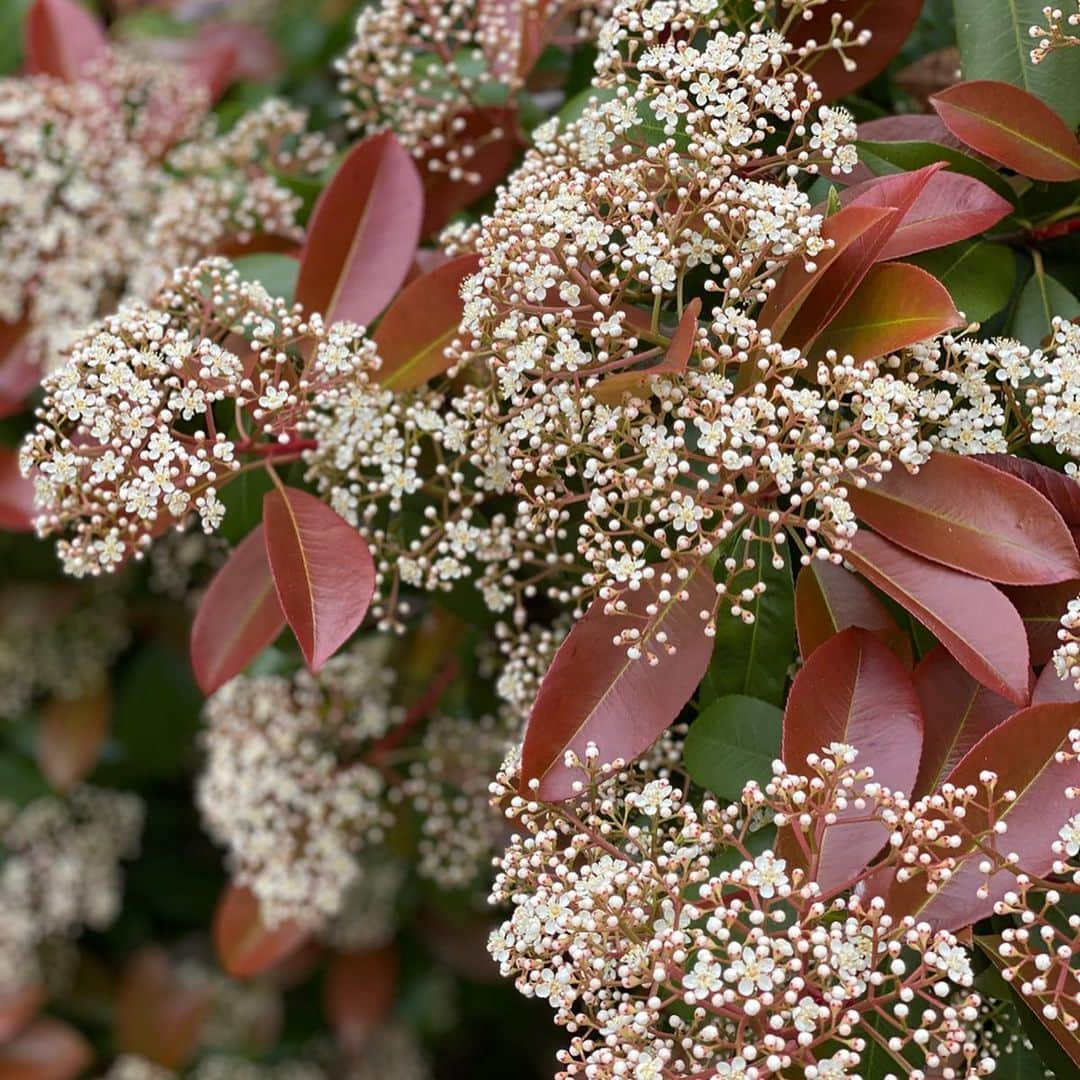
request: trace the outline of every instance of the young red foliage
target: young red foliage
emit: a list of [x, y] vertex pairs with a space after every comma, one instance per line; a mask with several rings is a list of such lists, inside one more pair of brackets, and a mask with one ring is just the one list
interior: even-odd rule
[[52, 698], [41, 711], [37, 742], [37, 758], [39, 769], [54, 789], [65, 793], [91, 772], [98, 761], [109, 730], [112, 702], [107, 687], [75, 700]]
[[202, 598], [192, 626], [190, 649], [192, 665], [198, 683], [204, 694], [209, 695], [244, 669], [285, 628], [286, 620], [278, 600], [267, 554], [264, 526], [260, 524], [235, 549], [213, 579]]
[[327, 972], [324, 993], [325, 1010], [331, 1028], [340, 1046], [350, 1056], [360, 1055], [371, 1037], [385, 1022], [393, 1008], [398, 982], [398, 958], [392, 946], [368, 951], [343, 953], [334, 957]]
[[[540, 781], [534, 796], [551, 802], [569, 798], [581, 773], [564, 765], [564, 753], [571, 749], [583, 760], [588, 742], [598, 745], [601, 763], [632, 759], [647, 749], [676, 717], [695, 690], [707, 668], [713, 647], [698, 613], [716, 608], [716, 593], [709, 568], [700, 566], [682, 585], [688, 598], [664, 602], [655, 617], [645, 613], [650, 604], [658, 603], [659, 582], [651, 582], [627, 596], [627, 614], [607, 615], [603, 598], [595, 600], [583, 618], [577, 622], [557, 652], [539, 690], [528, 721], [522, 753], [522, 791], [531, 795], [530, 780]], [[642, 627], [647, 622], [666, 634], [667, 647], [676, 649], [673, 655], [654, 643], [651, 647], [660, 654], [656, 666], [645, 657], [630, 659], [625, 645], [614, 644], [613, 639], [627, 624]]]
[[46, 996], [44, 988], [40, 983], [29, 983], [11, 990], [0, 991], [0, 1047], [29, 1024], [45, 1002]]
[[1032, 706], [1057, 703], [1080, 703], [1080, 691], [1071, 679], [1061, 679], [1052, 663], [1044, 667], [1035, 683], [1032, 695]]
[[12, 532], [33, 532], [32, 520], [35, 512], [33, 483], [21, 475], [18, 465], [18, 456], [15, 450], [5, 447], [0, 447], [0, 529]]
[[358, 532], [325, 503], [313, 495], [297, 488], [282, 487], [269, 490], [264, 499], [264, 532], [267, 556], [281, 610], [295, 635], [310, 669], [317, 672], [362, 623], [374, 593], [375, 569], [369, 548]]
[[109, 48], [104, 28], [84, 6], [74, 0], [35, 0], [26, 15], [25, 32], [25, 68], [28, 74], [43, 74], [69, 81], [77, 79], [85, 67], [104, 56]]
[[213, 936], [217, 955], [225, 971], [236, 978], [249, 978], [267, 971], [297, 951], [309, 937], [308, 932], [294, 922], [285, 922], [271, 929], [262, 922], [257, 899], [248, 888], [233, 883], [228, 885], [219, 900], [213, 919]]
[[[794, 772], [800, 770], [809, 754], [818, 754], [832, 742], [846, 743], [859, 749], [858, 765], [874, 768], [874, 780], [896, 790], [911, 792], [916, 779], [923, 742], [923, 716], [911, 677], [895, 655], [867, 630], [850, 627], [829, 640], [812, 654], [794, 680], [784, 714], [781, 757]], [[789, 864], [804, 867], [826, 894], [853, 881], [887, 842], [887, 833], [879, 822], [845, 822], [845, 817], [861, 818], [865, 814], [853, 806], [834, 823], [815, 822], [806, 836], [808, 852], [797, 842], [794, 827], [781, 831], [780, 851]]]
[[932, 96], [931, 104], [951, 132], [968, 146], [1020, 174], [1037, 180], [1067, 182], [1080, 178], [1080, 142], [1058, 114], [1038, 98], [1024, 90], [1006, 83], [984, 80], [975, 80], [957, 84]]
[[926, 626], [949, 650], [965, 670], [984, 685], [1022, 707], [1029, 702], [1030, 668], [1027, 640], [1021, 617], [1003, 594], [990, 583], [912, 554], [864, 528], [855, 536], [852, 547], [845, 552], [846, 560], [861, 574]]
[[381, 313], [406, 279], [418, 246], [424, 210], [423, 186], [416, 164], [390, 131], [368, 137], [352, 148], [317, 201], [310, 220], [296, 287], [296, 299], [307, 310], [321, 312], [328, 323], [349, 320], [366, 326]]
[[1080, 529], [1080, 485], [1073, 479], [1054, 469], [1036, 462], [1008, 454], [986, 454], [977, 456], [976, 460], [1021, 480], [1032, 487], [1053, 504], [1067, 526], [1074, 530]]
[[383, 364], [378, 373], [381, 385], [403, 392], [418, 387], [445, 371], [450, 364], [445, 355], [446, 348], [457, 336], [464, 306], [460, 293], [461, 282], [479, 268], [479, 255], [466, 254], [444, 263], [410, 283], [392, 302], [381, 319], [373, 337]]
[[937, 452], [915, 474], [897, 465], [880, 482], [849, 493], [851, 505], [860, 519], [893, 542], [924, 557], [984, 579], [1012, 585], [1044, 585], [1080, 577], [1080, 557], [1067, 526], [1052, 504], [1031, 485], [969, 457]]
[[1080, 578], [1050, 585], [1030, 587], [1006, 587], [1003, 591], [1020, 615], [1028, 637], [1031, 661], [1035, 668], [1047, 663], [1059, 644], [1058, 633], [1061, 625], [1060, 620], [1070, 601], [1080, 594]]
[[0, 1080], [73, 1080], [87, 1069], [94, 1059], [94, 1052], [88, 1041], [71, 1025], [51, 1017], [41, 1017], [0, 1048]]

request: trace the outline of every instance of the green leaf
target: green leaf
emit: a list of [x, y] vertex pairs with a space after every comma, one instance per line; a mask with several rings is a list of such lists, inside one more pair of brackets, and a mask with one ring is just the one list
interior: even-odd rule
[[782, 710], [769, 703], [741, 695], [731, 695], [712, 702], [695, 720], [685, 741], [684, 762], [691, 779], [721, 797], [733, 801], [738, 799], [746, 782], [754, 779], [764, 787], [772, 777], [772, 762], [779, 757], [783, 718]]
[[794, 593], [792, 576], [788, 564], [778, 570], [773, 567], [768, 548], [757, 544], [755, 548], [756, 566], [737, 575], [729, 589], [728, 595], [735, 595], [760, 583], [767, 587], [753, 608], [755, 619], [750, 625], [730, 614], [723, 605], [717, 616], [714, 652], [705, 684], [706, 691], [714, 697], [741, 694], [782, 706], [788, 671], [795, 649]]
[[0, 74], [7, 74], [16, 72], [22, 62], [23, 44], [23, 25], [25, 13], [30, 4], [30, 0], [6, 0], [5, 4], [0, 4]]
[[914, 256], [909, 260], [926, 270], [940, 281], [948, 290], [957, 308], [970, 320], [982, 322], [1003, 309], [1007, 304], [1012, 293], [1016, 276], [1015, 258], [1009, 247], [986, 241], [969, 240]]
[[233, 263], [243, 281], [261, 284], [270, 295], [292, 304], [299, 270], [299, 260], [286, 255], [270, 253], [258, 253], [234, 258]]
[[999, 173], [972, 156], [954, 148], [931, 142], [916, 141], [878, 142], [861, 140], [856, 143], [860, 161], [878, 176], [914, 171], [937, 162], [946, 162], [949, 170], [979, 180], [1011, 203], [1016, 204], [1016, 193]]
[[958, 39], [964, 80], [984, 79], [1008, 82], [1035, 95], [1063, 116], [1070, 127], [1080, 125], [1080, 49], [1061, 49], [1036, 66], [1029, 56], [1035, 43], [1029, 33], [1031, 26], [1045, 26], [1043, 11], [1045, 0], [954, 0]]
[[219, 499], [225, 507], [225, 515], [219, 533], [233, 545], [240, 542], [262, 519], [263, 498], [274, 484], [265, 470], [257, 469], [243, 474], [225, 484], [219, 492]]
[[1034, 347], [1040, 346], [1051, 332], [1051, 322], [1056, 315], [1070, 320], [1080, 315], [1080, 301], [1063, 285], [1037, 265], [1034, 273], [1021, 292], [1010, 330], [1011, 334], [1029, 346]]

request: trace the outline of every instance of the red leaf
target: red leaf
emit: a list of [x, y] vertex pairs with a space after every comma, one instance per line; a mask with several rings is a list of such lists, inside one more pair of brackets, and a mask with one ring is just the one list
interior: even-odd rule
[[[1013, 210], [1010, 203], [976, 178], [949, 171], [941, 171], [933, 175], [878, 256], [879, 261], [890, 260], [948, 245], [981, 233], [1008, 215]], [[896, 182], [896, 176], [885, 176], [850, 188], [840, 197], [844, 205], [871, 206], [890, 206], [890, 191]]]
[[1070, 477], [1044, 465], [1008, 454], [978, 454], [976, 459], [1000, 471], [1020, 479], [1034, 488], [1054, 505], [1067, 526], [1074, 529], [1080, 528], [1080, 483]]
[[1080, 594], [1080, 580], [1072, 580], [1051, 585], [1022, 588], [1004, 588], [1003, 592], [1013, 604], [1023, 620], [1028, 639], [1032, 665], [1037, 667], [1047, 663], [1059, 644], [1058, 633], [1061, 617], [1064, 613], [1070, 600]]
[[50, 1017], [42, 1017], [10, 1041], [0, 1047], [0, 1080], [72, 1080], [90, 1066], [95, 1056], [90, 1044], [70, 1025]]
[[444, 354], [447, 347], [457, 336], [464, 308], [460, 293], [462, 281], [480, 267], [479, 255], [467, 254], [446, 262], [413, 281], [394, 299], [380, 321], [373, 338], [383, 363], [378, 376], [380, 383], [397, 391], [406, 391], [422, 385], [446, 370], [450, 363]]
[[885, 896], [888, 910], [930, 923], [933, 928], [952, 930], [967, 926], [991, 914], [994, 903], [1017, 884], [1013, 871], [999, 871], [990, 878], [988, 895], [981, 899], [976, 892], [987, 878], [978, 868], [988, 848], [1002, 853], [1017, 852], [1022, 872], [1040, 876], [1048, 872], [1056, 858], [1050, 847], [1075, 809], [1065, 790], [1076, 783], [1076, 762], [1056, 763], [1055, 754], [1068, 746], [1068, 732], [1080, 723], [1080, 704], [1049, 704], [1023, 709], [993, 728], [965, 755], [945, 781], [957, 787], [973, 786], [984, 791], [978, 775], [988, 769], [998, 774], [996, 793], [1015, 790], [1017, 797], [998, 811], [997, 819], [1005, 822], [1008, 830], [999, 836], [990, 831], [990, 821], [979, 805], [969, 804], [964, 821], [966, 830], [984, 834], [981, 847], [973, 841], [950, 853], [957, 863], [951, 877], [932, 894], [925, 892], [925, 874], [915, 872], [905, 883], [893, 879]]
[[475, 147], [475, 153], [463, 163], [469, 177], [454, 178], [443, 168], [437, 171], [431, 168], [431, 157], [419, 162], [425, 189], [425, 212], [421, 234], [427, 237], [439, 232], [453, 215], [489, 193], [507, 174], [516, 156], [519, 144], [516, 134], [517, 116], [515, 109], [503, 107], [484, 107], [460, 115], [454, 120], [463, 124], [456, 137], [459, 144]]
[[18, 1032], [28, 1025], [43, 1005], [46, 997], [44, 989], [39, 983], [32, 983], [13, 989], [0, 992], [0, 1047]]
[[331, 1027], [339, 1044], [348, 1055], [355, 1056], [361, 1053], [373, 1034], [384, 1025], [393, 1007], [397, 989], [398, 965], [396, 954], [392, 946], [371, 951], [344, 953], [334, 958], [328, 969], [325, 987], [325, 1009]]
[[914, 474], [899, 466], [887, 473], [881, 482], [849, 493], [850, 502], [858, 517], [888, 539], [924, 557], [978, 577], [1013, 585], [1043, 585], [1080, 577], [1080, 559], [1069, 530], [1051, 503], [1030, 485], [968, 457], [937, 452]]
[[257, 899], [248, 888], [230, 883], [223, 892], [214, 915], [213, 932], [216, 951], [223, 968], [235, 978], [247, 978], [263, 973], [297, 951], [308, 939], [308, 931], [294, 922], [285, 922], [271, 929], [262, 922]]
[[944, 778], [977, 741], [1017, 710], [1012, 703], [983, 687], [962, 668], [943, 646], [937, 646], [926, 655], [916, 668], [913, 677], [922, 708], [925, 726], [923, 753], [915, 792], [920, 795], [937, 790]]
[[296, 299], [306, 310], [321, 312], [327, 322], [350, 321], [366, 325], [382, 312], [407, 276], [418, 245], [425, 201], [417, 165], [389, 131], [364, 139], [351, 150], [317, 201], [310, 221], [296, 288]]
[[956, 309], [948, 290], [925, 270], [905, 263], [888, 263], [872, 267], [845, 305], [816, 339], [812, 352], [813, 356], [823, 357], [827, 350], [834, 349], [839, 356], [849, 355], [859, 362], [883, 356], [964, 324], [964, 320]]
[[929, 628], [966, 670], [982, 684], [1020, 706], [1028, 704], [1030, 669], [1027, 641], [1020, 615], [999, 590], [989, 583], [913, 555], [868, 530], [860, 530], [844, 556], [855, 569]]
[[[478, 20], [488, 31], [482, 38], [482, 48], [491, 74], [496, 81], [507, 83], [527, 76], [534, 66], [547, 41], [545, 5], [538, 5], [522, 0], [477, 0], [476, 10]], [[512, 43], [518, 47], [513, 51], [506, 47]]]
[[1059, 703], [1080, 703], [1080, 691], [1071, 678], [1060, 678], [1053, 664], [1046, 664], [1035, 683], [1032, 695], [1032, 706]]
[[281, 50], [270, 36], [259, 27], [236, 21], [210, 22], [202, 24], [194, 40], [195, 50], [228, 48], [232, 53], [231, 78], [245, 81], [264, 82], [272, 80], [281, 74], [284, 64]]
[[73, 701], [54, 698], [43, 708], [38, 729], [37, 759], [40, 770], [55, 790], [66, 792], [92, 771], [99, 758], [109, 730], [111, 711], [111, 697], [106, 687], [96, 693]]
[[797, 577], [795, 593], [795, 613], [800, 652], [805, 661], [823, 644], [838, 633], [851, 627], [860, 627], [871, 632], [898, 656], [907, 669], [912, 665], [912, 650], [909, 638], [898, 626], [874, 591], [858, 576], [843, 568], [822, 560], [815, 560]]
[[908, 113], [883, 117], [858, 123], [858, 137], [860, 141], [883, 142], [929, 142], [960, 150], [965, 149], [964, 144], [949, 131], [937, 115]]
[[304, 491], [292, 487], [268, 491], [263, 501], [266, 549], [279, 603], [312, 671], [318, 671], [362, 623], [374, 591], [375, 571], [371, 553], [360, 534], [324, 502]]
[[793, 25], [789, 35], [794, 44], [802, 45], [811, 40], [823, 45], [830, 37], [831, 23], [834, 16], [853, 22], [857, 31], [868, 30], [873, 34], [867, 45], [848, 49], [848, 56], [857, 64], [854, 71], [847, 70], [842, 56], [835, 50], [829, 50], [811, 64], [809, 73], [821, 88], [825, 101], [832, 101], [844, 96], [868, 82], [885, 69], [896, 55], [915, 26], [923, 6], [923, 0], [827, 0], [823, 4], [812, 9], [813, 13], [809, 20], [799, 19]]
[[278, 600], [267, 554], [264, 526], [259, 524], [237, 547], [214, 577], [202, 598], [192, 626], [190, 649], [193, 669], [198, 683], [204, 694], [209, 695], [242, 671], [285, 628], [286, 620]]
[[179, 1070], [189, 1061], [198, 1048], [201, 1033], [212, 1007], [212, 992], [209, 983], [188, 984], [176, 974], [164, 949], [150, 945], [138, 951], [127, 965], [117, 997], [114, 1023], [116, 1047], [122, 1052], [139, 1056], [168, 1069]]
[[[832, 638], [813, 653], [794, 680], [785, 711], [781, 757], [792, 771], [799, 772], [810, 754], [818, 754], [832, 742], [846, 743], [858, 749], [857, 766], [872, 766], [875, 781], [897, 791], [910, 792], [915, 783], [923, 740], [923, 719], [911, 677], [894, 654], [866, 629], [850, 628]], [[845, 822], [845, 817], [864, 817], [866, 812], [853, 806], [838, 815], [837, 824], [815, 823], [806, 837], [811, 856], [810, 865], [791, 831], [781, 833], [781, 852], [788, 861], [803, 867], [826, 894], [844, 886], [854, 879], [886, 844], [889, 833], [880, 822]]]
[[1006, 83], [982, 80], [957, 84], [933, 96], [931, 103], [949, 130], [968, 146], [1023, 175], [1038, 180], [1067, 182], [1080, 178], [1080, 143], [1063, 119], [1041, 100], [1024, 90]]
[[17, 451], [4, 447], [0, 447], [0, 529], [13, 532], [32, 532], [35, 512], [34, 499], [34, 489], [32, 481], [22, 476], [19, 470]]
[[25, 31], [25, 69], [28, 74], [45, 74], [73, 82], [87, 65], [105, 56], [108, 50], [107, 38], [103, 27], [85, 7], [73, 0], [35, 0], [26, 16]]
[[26, 337], [27, 323], [23, 321], [13, 324], [0, 321], [0, 419], [22, 411], [26, 406], [26, 399], [38, 385], [41, 375], [40, 367], [31, 360]]
[[[570, 797], [581, 772], [565, 767], [564, 752], [572, 749], [583, 760], [588, 742], [598, 746], [602, 765], [620, 758], [631, 760], [646, 750], [680, 712], [705, 673], [713, 648], [699, 613], [716, 609], [715, 587], [708, 567], [698, 567], [681, 586], [688, 598], [660, 601], [660, 574], [636, 592], [626, 593], [626, 613], [605, 615], [605, 601], [597, 599], [563, 642], [542, 682], [528, 721], [522, 753], [522, 790], [533, 794], [529, 781], [540, 781], [534, 797], [555, 802]], [[655, 633], [665, 632], [668, 646], [678, 649], [673, 655], [661, 654], [655, 666], [646, 655], [636, 660], [628, 657], [625, 645], [614, 645], [613, 638], [628, 625], [644, 628], [647, 621]], [[646, 609], [656, 604], [655, 615]]]

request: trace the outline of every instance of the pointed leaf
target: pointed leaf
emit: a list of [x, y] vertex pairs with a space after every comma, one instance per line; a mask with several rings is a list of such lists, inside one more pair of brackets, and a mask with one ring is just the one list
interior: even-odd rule
[[983, 322], [1006, 307], [1012, 295], [1016, 279], [1016, 261], [1013, 251], [1004, 244], [980, 241], [965, 241], [957, 244], [923, 253], [912, 258], [912, 262], [928, 272], [946, 287], [955, 305], [965, 318], [972, 321]]
[[[693, 693], [705, 671], [713, 647], [700, 613], [716, 609], [716, 591], [709, 568], [700, 566], [679, 586], [682, 591], [668, 594], [659, 573], [635, 592], [626, 592], [626, 613], [606, 614], [606, 601], [597, 599], [563, 642], [542, 682], [527, 724], [522, 756], [522, 790], [530, 793], [529, 781], [540, 781], [534, 797], [554, 801], [570, 797], [581, 773], [566, 767], [563, 754], [571, 749], [583, 760], [588, 742], [598, 745], [602, 765], [620, 758], [631, 760], [644, 752], [676, 717]], [[612, 641], [622, 630], [633, 627], [645, 630], [666, 634], [665, 647], [647, 643], [640, 658], [629, 658], [626, 645]]]
[[94, 1060], [94, 1054], [90, 1045], [81, 1034], [68, 1024], [51, 1017], [41, 1017], [8, 1042], [0, 1046], [0, 1080], [73, 1080], [84, 1072]]
[[324, 993], [326, 1014], [337, 1041], [347, 1055], [356, 1056], [362, 1052], [374, 1033], [384, 1026], [393, 1008], [398, 986], [398, 959], [392, 946], [368, 951], [343, 953], [335, 957], [328, 968]]
[[922, 707], [925, 728], [923, 752], [915, 791], [918, 795], [936, 791], [945, 777], [978, 740], [1016, 711], [1015, 705], [979, 684], [956, 661], [944, 647], [939, 645], [929, 652], [915, 668], [913, 679]]
[[322, 312], [327, 322], [350, 321], [367, 326], [386, 306], [406, 278], [418, 246], [424, 203], [422, 183], [416, 165], [391, 132], [385, 132], [364, 139], [350, 151], [316, 203], [310, 221], [296, 288], [296, 299], [306, 310]]
[[65, 793], [91, 772], [99, 759], [109, 728], [112, 702], [107, 687], [74, 701], [54, 697], [42, 710], [38, 731], [37, 759], [40, 770], [54, 789]]
[[927, 627], [949, 650], [965, 670], [985, 686], [1021, 706], [1029, 701], [1030, 668], [1027, 639], [1020, 616], [1002, 593], [991, 584], [913, 555], [865, 529], [858, 532], [845, 556], [850, 565]]
[[1032, 695], [1032, 705], [1039, 705], [1057, 703], [1080, 703], [1080, 690], [1070, 678], [1061, 678], [1053, 663], [1048, 663], [1043, 669], [1035, 683]]
[[446, 262], [411, 282], [393, 301], [381, 319], [373, 337], [383, 364], [378, 374], [380, 383], [399, 392], [415, 389], [445, 371], [449, 365], [444, 350], [458, 335], [464, 307], [460, 292], [462, 282], [479, 268], [479, 255], [467, 254]]
[[1053, 504], [1067, 526], [1080, 529], [1080, 483], [1075, 479], [1045, 465], [1009, 454], [982, 454], [976, 456], [976, 460], [1017, 478], [1034, 488]]
[[915, 474], [897, 465], [880, 482], [849, 493], [851, 505], [860, 519], [886, 538], [924, 557], [987, 580], [1016, 585], [1043, 585], [1080, 577], [1080, 556], [1066, 524], [1051, 503], [1029, 484], [972, 458], [937, 452]]
[[6, 447], [0, 447], [0, 530], [15, 532], [33, 532], [33, 519], [35, 515], [34, 490], [32, 481], [22, 476], [19, 469], [17, 452]]
[[75, 81], [87, 65], [104, 57], [108, 50], [106, 34], [100, 23], [83, 5], [73, 0], [35, 0], [27, 15], [25, 29], [25, 66], [28, 74], [44, 74], [68, 81]]
[[828, 0], [811, 8], [811, 18], [796, 20], [790, 31], [791, 40], [798, 46], [812, 40], [822, 45], [830, 38], [833, 17], [854, 22], [856, 34], [866, 29], [872, 35], [866, 45], [851, 48], [847, 53], [855, 67], [849, 71], [843, 55], [831, 48], [809, 64], [809, 73], [821, 88], [825, 101], [833, 101], [864, 85], [884, 70], [899, 51], [916, 24], [923, 6], [923, 0]]
[[962, 325], [964, 321], [956, 309], [946, 288], [924, 270], [906, 263], [890, 263], [872, 267], [843, 308], [817, 338], [811, 356], [823, 357], [831, 348], [840, 356], [851, 356], [857, 362], [878, 358]]
[[772, 764], [780, 755], [783, 712], [774, 705], [743, 695], [730, 695], [711, 702], [694, 721], [684, 743], [683, 761], [691, 780], [722, 798], [738, 801], [746, 783], [753, 778], [763, 787], [772, 779]]
[[201, 599], [192, 627], [190, 648], [192, 667], [203, 694], [210, 695], [241, 671], [285, 629], [286, 621], [278, 600], [267, 554], [264, 526], [260, 524], [241, 542], [215, 576]]
[[795, 591], [795, 614], [800, 651], [804, 660], [829, 639], [849, 627], [859, 627], [869, 631], [895, 653], [906, 667], [911, 668], [912, 652], [910, 640], [897, 624], [875, 592], [856, 574], [824, 560], [815, 560], [799, 573]]
[[1028, 638], [1032, 665], [1038, 667], [1047, 663], [1059, 644], [1058, 633], [1061, 625], [1060, 620], [1070, 601], [1080, 594], [1080, 580], [1071, 580], [1052, 585], [1023, 588], [1010, 587], [1003, 590], [1022, 618]]
[[263, 500], [266, 549], [280, 606], [299, 643], [309, 667], [316, 672], [341, 647], [362, 622], [374, 593], [375, 567], [368, 546], [358, 532], [325, 503], [305, 491], [291, 487], [269, 491]]
[[949, 130], [971, 148], [1001, 163], [1014, 171], [1037, 180], [1067, 182], [1080, 178], [1080, 143], [1064, 120], [1052, 109], [1029, 92], [1008, 84], [984, 79], [958, 84], [933, 96], [930, 102]]
[[1059, 317], [1069, 320], [1080, 317], [1080, 301], [1060, 282], [1038, 266], [1026, 283], [1019, 296], [1010, 329], [1012, 335], [1033, 348], [1043, 345], [1052, 332], [1053, 318]]
[[[832, 638], [813, 653], [794, 680], [784, 716], [781, 760], [797, 773], [810, 754], [818, 754], [831, 743], [846, 743], [858, 749], [857, 765], [874, 768], [874, 780], [896, 791], [911, 792], [916, 781], [923, 738], [923, 718], [911, 677], [894, 654], [866, 629], [850, 628]], [[853, 806], [838, 815], [838, 823], [815, 822], [806, 837], [814, 863], [808, 867], [801, 849], [788, 830], [781, 830], [780, 851], [791, 863], [804, 866], [826, 894], [845, 885], [858, 875], [887, 842], [888, 834], [881, 822], [845, 822], [844, 818], [866, 816]]]
[[223, 892], [214, 915], [213, 934], [217, 955], [224, 969], [235, 978], [249, 978], [267, 971], [297, 951], [308, 938], [308, 931], [294, 922], [285, 922], [271, 929], [262, 920], [257, 899], [247, 887], [230, 883]]
[[[999, 808], [996, 818], [1008, 827], [1002, 835], [993, 833], [981, 799], [968, 805], [964, 828], [982, 837], [981, 845], [972, 840], [951, 853], [957, 864], [950, 878], [933, 893], [927, 893], [925, 873], [913, 872], [907, 881], [892, 880], [885, 897], [889, 912], [909, 914], [937, 929], [956, 930], [992, 914], [994, 903], [1017, 885], [1014, 871], [998, 871], [989, 878], [979, 869], [987, 848], [1006, 854], [1019, 854], [1021, 871], [1040, 877], [1048, 872], [1057, 857], [1050, 849], [1060, 830], [1076, 811], [1066, 791], [1076, 783], [1076, 762], [1056, 762], [1055, 755], [1069, 746], [1069, 731], [1080, 725], [1080, 704], [1046, 704], [1023, 709], [996, 726], [966, 754], [944, 781], [957, 787], [975, 786], [981, 793], [984, 789], [979, 775], [989, 769], [997, 774], [996, 792], [1016, 791], [1016, 799]], [[987, 896], [979, 897], [978, 890], [988, 884]]]
[[[881, 262], [948, 245], [982, 233], [1012, 212], [1012, 204], [976, 179], [950, 171], [942, 171], [933, 175], [878, 256]], [[895, 182], [895, 177], [881, 177], [848, 189], [841, 198], [844, 205], [889, 207], [889, 190]]]

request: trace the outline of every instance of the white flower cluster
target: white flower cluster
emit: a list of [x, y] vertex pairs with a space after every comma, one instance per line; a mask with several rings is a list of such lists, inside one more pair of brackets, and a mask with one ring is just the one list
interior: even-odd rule
[[[375, 360], [372, 348], [358, 327], [341, 322], [326, 330], [317, 314], [307, 317], [270, 296], [260, 285], [245, 283], [224, 259], [210, 259], [176, 272], [151, 303], [133, 303], [108, 318], [73, 346], [65, 364], [46, 378], [38, 424], [24, 442], [19, 464], [34, 479], [38, 535], [73, 533], [57, 545], [66, 571], [76, 576], [110, 571], [133, 555], [140, 557], [155, 536], [197, 514], [205, 532], [215, 531], [225, 514], [219, 488], [243, 469], [244, 455], [253, 454], [257, 462], [290, 441], [313, 393], [346, 383]], [[216, 426], [225, 415], [227, 431]]]
[[303, 670], [288, 678], [277, 676], [238, 676], [213, 695], [206, 704], [206, 765], [195, 796], [207, 830], [228, 850], [229, 867], [238, 883], [249, 886], [259, 901], [262, 917], [273, 925], [289, 919], [317, 930], [338, 914], [358, 873], [357, 850], [380, 843], [392, 819], [385, 805], [385, 779], [376, 766], [364, 760], [364, 751], [403, 718], [390, 701], [391, 673], [384, 668], [380, 641], [358, 644], [330, 661], [317, 677]]
[[21, 807], [6, 801], [0, 802], [0, 990], [16, 990], [40, 978], [36, 953], [43, 944], [77, 936], [84, 927], [100, 930], [109, 927], [120, 909], [122, 884], [119, 862], [137, 854], [143, 818], [143, 803], [134, 795], [84, 786], [76, 788], [67, 799], [45, 795]]
[[1040, 64], [1052, 53], [1061, 49], [1080, 46], [1080, 2], [1078, 2], [1076, 12], [1066, 15], [1062, 9], [1051, 5], [1044, 6], [1042, 13], [1046, 25], [1036, 25], [1029, 28], [1029, 35], [1039, 42], [1030, 54], [1033, 63]]
[[275, 101], [253, 111], [234, 131], [222, 136], [202, 123], [210, 104], [205, 92], [180, 66], [139, 60], [118, 51], [110, 54], [82, 79], [71, 83], [45, 76], [0, 79], [0, 141], [5, 149], [0, 171], [0, 320], [25, 327], [31, 358], [51, 369], [80, 331], [114, 309], [121, 297], [150, 295], [170, 269], [248, 242], [258, 232], [286, 239], [300, 239], [296, 218], [301, 202], [279, 178], [316, 172], [329, 160], [329, 144], [320, 137], [302, 135], [306, 114]]

